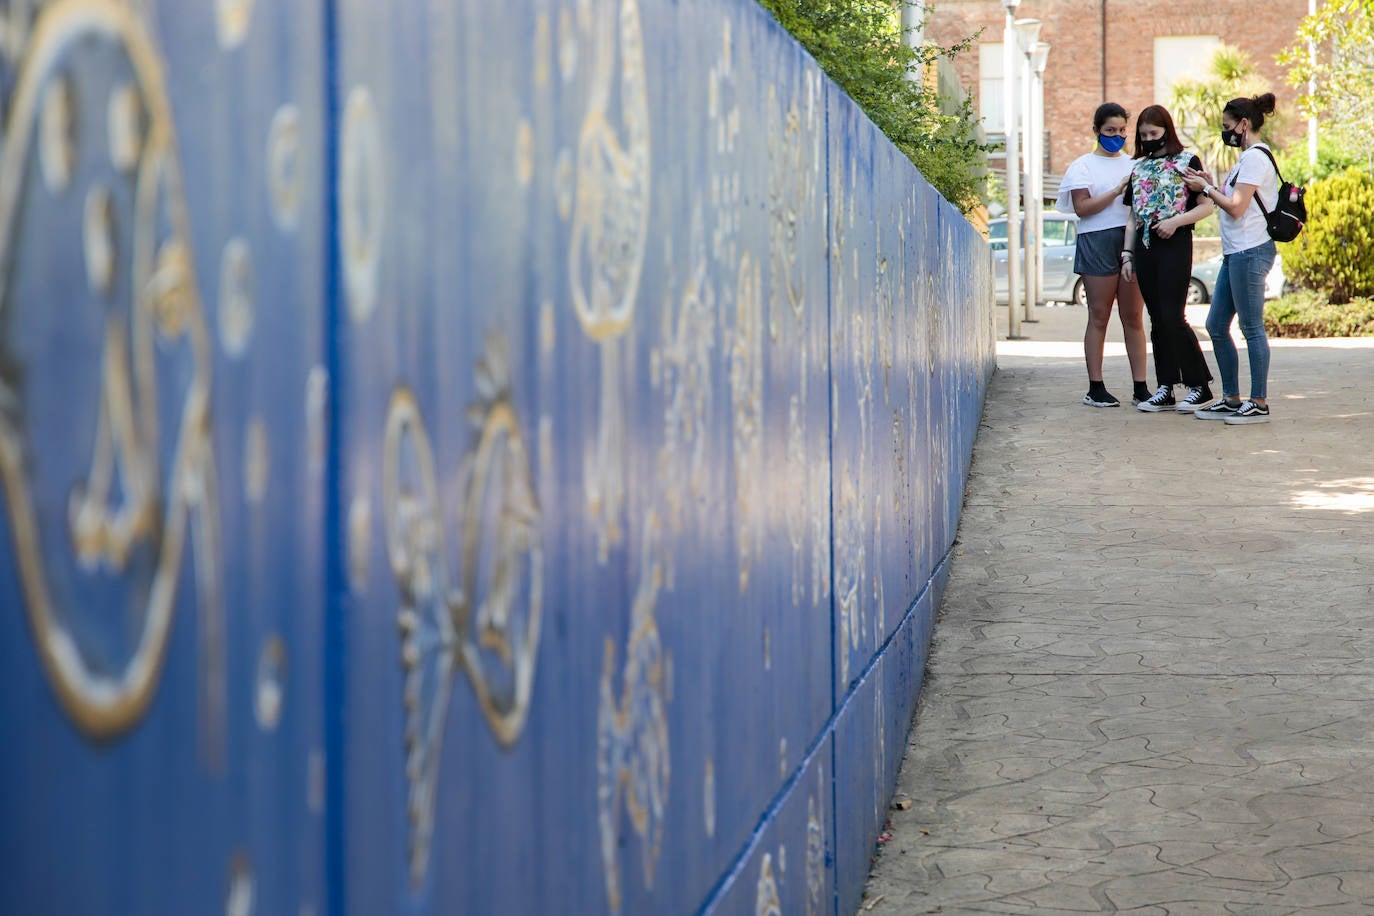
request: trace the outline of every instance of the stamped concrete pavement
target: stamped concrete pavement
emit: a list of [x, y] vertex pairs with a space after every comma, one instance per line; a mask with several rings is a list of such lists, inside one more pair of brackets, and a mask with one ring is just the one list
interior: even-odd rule
[[[885, 842], [880, 845], [861, 913], [1374, 913], [1374, 395], [1374, 341], [1272, 341], [1271, 424], [1233, 427], [1180, 414], [1083, 407], [1082, 308], [1040, 309], [1040, 322], [1022, 326], [1026, 340], [1000, 342], [948, 585]], [[1128, 399], [1129, 373], [1115, 323], [1105, 370], [1109, 389]], [[1248, 392], [1248, 372], [1242, 348], [1242, 395]], [[1206, 307], [1188, 314], [1200, 326]]]

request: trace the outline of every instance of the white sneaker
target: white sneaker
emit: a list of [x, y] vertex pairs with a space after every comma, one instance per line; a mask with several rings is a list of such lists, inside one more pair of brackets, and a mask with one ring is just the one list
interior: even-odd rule
[[1137, 410], [1144, 412], [1160, 412], [1176, 407], [1171, 385], [1161, 385], [1152, 397], [1137, 404]]
[[1175, 410], [1179, 412], [1194, 412], [1200, 407], [1212, 400], [1210, 390], [1204, 386], [1187, 388], [1187, 394], [1176, 405]]
[[1270, 411], [1266, 405], [1260, 405], [1247, 399], [1233, 415], [1226, 417], [1224, 422], [1228, 425], [1239, 425], [1261, 423], [1267, 423], [1270, 419]]
[[1203, 420], [1225, 420], [1235, 414], [1242, 406], [1240, 402], [1230, 403], [1223, 396], [1210, 404], [1196, 409], [1192, 412], [1195, 418]]
[[1121, 406], [1119, 400], [1109, 393], [1105, 393], [1100, 396], [1090, 392], [1083, 397], [1082, 403], [1087, 406], [1102, 408], [1117, 407]]

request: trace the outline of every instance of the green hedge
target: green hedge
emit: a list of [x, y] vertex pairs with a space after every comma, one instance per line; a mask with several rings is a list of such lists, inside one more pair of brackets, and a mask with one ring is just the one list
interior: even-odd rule
[[1265, 303], [1264, 318], [1267, 335], [1273, 337], [1296, 338], [1348, 337], [1374, 336], [1374, 299], [1360, 297], [1343, 304], [1332, 304], [1324, 293], [1309, 291], [1300, 291]]
[[1313, 183], [1308, 190], [1306, 201], [1309, 219], [1301, 235], [1294, 242], [1281, 246], [1284, 269], [1287, 276], [1300, 286], [1325, 293], [1331, 302], [1341, 304], [1354, 298], [1374, 295], [1374, 176], [1358, 168], [1350, 167]]

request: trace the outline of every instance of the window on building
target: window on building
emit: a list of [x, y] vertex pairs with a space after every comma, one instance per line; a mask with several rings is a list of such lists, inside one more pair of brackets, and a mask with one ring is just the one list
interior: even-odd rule
[[1000, 134], [1004, 133], [1003, 43], [998, 42], [979, 44], [979, 94], [980, 114], [984, 121], [984, 132]]
[[1161, 104], [1169, 106], [1171, 87], [1180, 80], [1205, 78], [1208, 74], [1214, 53], [1220, 43], [1219, 37], [1214, 35], [1160, 36], [1154, 39], [1154, 98]]

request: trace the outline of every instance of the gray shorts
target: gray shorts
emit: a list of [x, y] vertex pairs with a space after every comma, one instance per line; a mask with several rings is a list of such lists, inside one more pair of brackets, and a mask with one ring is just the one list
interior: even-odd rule
[[1120, 256], [1124, 245], [1124, 226], [1080, 234], [1077, 237], [1073, 271], [1081, 276], [1114, 276], [1121, 270]]

